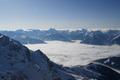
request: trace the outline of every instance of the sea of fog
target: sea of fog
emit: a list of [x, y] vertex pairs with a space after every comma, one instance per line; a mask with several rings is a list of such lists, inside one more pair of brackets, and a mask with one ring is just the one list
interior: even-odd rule
[[71, 66], [80, 65], [84, 65], [89, 63], [94, 60], [107, 57], [116, 55], [120, 55], [120, 46], [116, 45], [108, 46], [99, 46], [93, 45], [81, 44], [80, 41], [69, 42], [55, 41], [47, 41], [47, 44], [28, 44], [24, 46], [26, 46], [30, 49], [34, 51], [39, 49], [43, 52], [53, 61], [57, 63], [61, 64], [65, 66]]

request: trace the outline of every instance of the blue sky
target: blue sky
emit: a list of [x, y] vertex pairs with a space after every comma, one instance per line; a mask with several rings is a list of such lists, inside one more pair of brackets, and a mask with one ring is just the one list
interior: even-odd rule
[[19, 28], [25, 29], [29, 29], [33, 28], [38, 29], [44, 29], [52, 27], [59, 28], [76, 28], [74, 29], [81, 28], [120, 28], [120, 0], [0, 0], [0, 28], [3, 29], [21, 29]]

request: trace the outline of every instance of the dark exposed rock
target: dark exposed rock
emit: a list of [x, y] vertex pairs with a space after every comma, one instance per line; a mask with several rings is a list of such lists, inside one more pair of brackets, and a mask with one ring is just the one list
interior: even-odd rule
[[116, 69], [120, 70], [120, 57], [118, 56], [113, 56], [115, 57], [110, 57], [97, 60], [95, 62], [101, 63], [108, 66], [113, 68]]
[[120, 78], [120, 74], [118, 73], [113, 69], [105, 65], [97, 63], [92, 63], [88, 65], [87, 68], [87, 69], [98, 73], [102, 75], [98, 77], [98, 79], [103, 80], [119, 80]]

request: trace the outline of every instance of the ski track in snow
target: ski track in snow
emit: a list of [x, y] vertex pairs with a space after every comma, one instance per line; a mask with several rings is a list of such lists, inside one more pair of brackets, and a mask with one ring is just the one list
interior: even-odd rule
[[24, 46], [26, 46], [30, 49], [34, 51], [38, 49], [39, 49], [43, 52], [53, 61], [59, 64], [61, 64], [65, 66], [70, 66], [81, 65], [85, 65], [93, 61], [94, 60], [107, 57], [116, 55], [120, 55], [120, 46], [116, 45], [108, 46], [99, 46], [93, 45], [81, 44], [80, 41], [76, 41], [72, 43], [70, 42], [54, 41], [47, 41], [47, 44], [28, 44]]

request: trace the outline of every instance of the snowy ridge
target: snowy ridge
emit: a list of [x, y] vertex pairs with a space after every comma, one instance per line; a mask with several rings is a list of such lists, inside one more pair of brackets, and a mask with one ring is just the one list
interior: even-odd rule
[[120, 45], [119, 34], [120, 34], [120, 30], [104, 30], [106, 31], [100, 30], [96, 30], [80, 29], [71, 31], [69, 30], [57, 30], [53, 28], [51, 28], [47, 30], [38, 30], [40, 29], [26, 31], [22, 30], [10, 31], [0, 31], [0, 33], [4, 34], [22, 43], [23, 44], [30, 44], [45, 43], [47, 43], [43, 41], [52, 41], [56, 40], [59, 41], [72, 42], [74, 40], [81, 40], [81, 43], [96, 45], [111, 45], [116, 44]]

